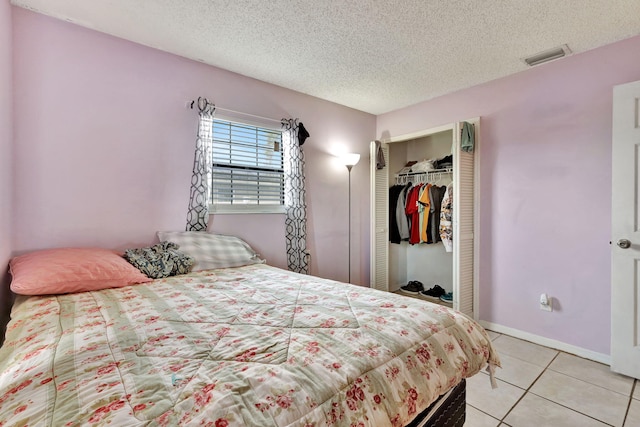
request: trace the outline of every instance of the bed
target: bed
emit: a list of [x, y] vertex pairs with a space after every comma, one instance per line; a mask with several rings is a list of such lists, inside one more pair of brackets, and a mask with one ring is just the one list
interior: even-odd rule
[[352, 426], [461, 426], [464, 422], [464, 379], [500, 364], [485, 329], [465, 316], [446, 307], [403, 296], [291, 272], [258, 263], [238, 267], [209, 269], [127, 286], [56, 295], [18, 296], [14, 305], [5, 343], [0, 350], [0, 426], [31, 425], [74, 426], [99, 425], [124, 426]]

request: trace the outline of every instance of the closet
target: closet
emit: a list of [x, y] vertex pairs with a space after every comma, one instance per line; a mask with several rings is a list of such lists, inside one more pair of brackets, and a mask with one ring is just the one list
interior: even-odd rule
[[[477, 296], [474, 291], [477, 281], [477, 240], [473, 237], [477, 229], [477, 153], [480, 119], [475, 118], [411, 134], [388, 138], [382, 141], [381, 146], [386, 165], [378, 170], [376, 142], [371, 143], [371, 254], [370, 287], [386, 291], [395, 291], [412, 280], [420, 281], [426, 290], [438, 284], [448, 292], [453, 292], [453, 308], [473, 317]], [[389, 194], [391, 186], [408, 182], [415, 183], [423, 182], [443, 186], [453, 183], [453, 211], [452, 215], [453, 247], [452, 252], [447, 252], [442, 242], [410, 244], [407, 240], [399, 243], [390, 243], [390, 215], [395, 215], [389, 208]], [[440, 159], [452, 155], [451, 167], [431, 172], [416, 173], [403, 171], [408, 162], [430, 159]], [[462, 151], [461, 146], [461, 132], [464, 121], [473, 126], [475, 138], [473, 151]]]

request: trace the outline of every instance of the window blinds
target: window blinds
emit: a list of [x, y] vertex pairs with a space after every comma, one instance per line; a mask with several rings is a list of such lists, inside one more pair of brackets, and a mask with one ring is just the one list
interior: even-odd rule
[[281, 131], [222, 120], [214, 119], [213, 128], [213, 145], [212, 204], [217, 205], [284, 205], [284, 177], [282, 147], [282, 135]]

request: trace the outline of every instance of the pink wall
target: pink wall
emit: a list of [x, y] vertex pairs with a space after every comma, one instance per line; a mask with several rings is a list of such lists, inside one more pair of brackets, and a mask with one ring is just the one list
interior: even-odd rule
[[12, 86], [12, 24], [11, 9], [8, 0], [0, 0], [0, 267], [0, 343], [4, 334], [4, 320], [7, 315], [4, 300], [9, 297], [6, 291], [8, 278], [6, 266], [12, 252], [11, 231], [12, 162], [11, 157], [13, 133], [12, 110], [13, 93]]
[[[505, 78], [380, 116], [377, 120], [377, 135], [387, 132], [396, 136], [475, 116], [481, 116], [480, 167], [480, 319], [605, 354], [610, 352], [610, 302], [611, 140], [612, 90], [614, 85], [640, 79], [640, 36], [548, 64]], [[556, 309], [552, 314], [538, 309], [538, 298], [543, 291], [555, 298]]]
[[[515, 75], [377, 117], [248, 78], [13, 7], [14, 89], [14, 157], [13, 244], [1, 243], [0, 255], [56, 246], [91, 245], [120, 248], [154, 242], [157, 229], [184, 229], [197, 116], [184, 103], [202, 94], [222, 107], [273, 118], [300, 117], [313, 136], [305, 144], [309, 206], [308, 243], [312, 256], [312, 274], [343, 280], [347, 279], [347, 172], [332, 156], [339, 151], [359, 151], [364, 159], [353, 169], [352, 282], [368, 284], [369, 207], [368, 142], [384, 132], [396, 136], [474, 116], [482, 116], [481, 144], [480, 319], [602, 353], [609, 354], [610, 284], [611, 86], [640, 79], [640, 36]], [[224, 216], [214, 216], [210, 230], [239, 235], [251, 243], [272, 265], [285, 266], [284, 219], [281, 215]], [[554, 313], [541, 312], [536, 304], [542, 291], [554, 297], [558, 304]], [[0, 68], [0, 88], [11, 84], [11, 69]], [[2, 130], [2, 156], [13, 148], [5, 140], [10, 131]], [[10, 18], [6, 4], [0, 10], [0, 29]], [[11, 221], [0, 215], [0, 230], [5, 235]], [[8, 186], [0, 187], [0, 201], [6, 206]], [[0, 56], [12, 47], [1, 37]], [[5, 155], [0, 170], [9, 170]], [[12, 109], [6, 101], [0, 108]]]
[[[15, 157], [14, 251], [19, 252], [58, 246], [87, 245], [121, 248], [152, 243], [158, 230], [184, 230], [198, 114], [185, 107], [185, 102], [204, 95], [221, 107], [272, 118], [299, 117], [312, 135], [305, 144], [309, 212], [308, 244], [312, 254], [312, 273], [331, 278], [347, 280], [347, 171], [334, 168], [334, 151], [338, 149], [367, 153], [367, 142], [373, 139], [375, 128], [374, 116], [73, 25], [14, 7]], [[216, 216], [212, 219], [211, 230], [242, 236], [273, 265], [286, 267], [283, 215]], [[353, 277], [357, 283], [368, 283], [368, 213], [366, 209], [356, 209], [357, 220], [364, 225], [353, 249]], [[354, 173], [354, 186], [362, 191], [357, 196], [357, 206], [368, 206], [368, 175], [365, 167]]]

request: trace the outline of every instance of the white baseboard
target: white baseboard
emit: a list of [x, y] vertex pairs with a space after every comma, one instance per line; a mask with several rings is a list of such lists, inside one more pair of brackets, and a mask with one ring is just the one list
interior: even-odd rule
[[523, 331], [504, 326], [490, 322], [480, 320], [479, 323], [485, 328], [492, 331], [528, 341], [537, 344], [575, 355], [587, 359], [602, 363], [607, 365], [611, 365], [611, 356], [609, 355], [596, 352], [559, 341], [551, 339]]

